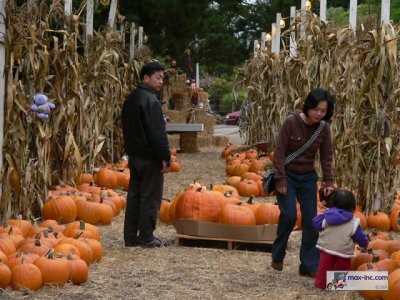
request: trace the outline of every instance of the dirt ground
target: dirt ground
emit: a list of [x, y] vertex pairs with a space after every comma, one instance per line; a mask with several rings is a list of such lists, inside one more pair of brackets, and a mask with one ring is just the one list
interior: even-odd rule
[[[300, 232], [292, 232], [283, 272], [277, 272], [270, 267], [271, 255], [266, 251], [252, 251], [230, 250], [220, 247], [209, 248], [188, 246], [178, 246], [174, 245], [175, 233], [173, 226], [161, 223], [157, 225], [156, 235], [169, 245], [159, 249], [125, 248], [123, 244], [123, 212], [108, 226], [100, 227], [104, 256], [101, 262], [91, 265], [88, 281], [80, 286], [69, 284], [63, 287], [46, 286], [34, 293], [13, 291], [9, 288], [0, 292], [0, 299], [286, 299], [361, 299], [356, 292], [335, 291], [331, 292], [318, 290], [313, 285], [313, 279], [298, 275]], [[194, 180], [205, 185], [223, 183], [226, 178], [225, 171], [225, 162], [220, 158], [221, 148], [203, 148], [196, 154], [178, 154], [178, 158], [182, 165], [182, 172], [166, 174], [164, 196], [171, 199], [181, 190]], [[263, 201], [262, 197], [256, 200]]]

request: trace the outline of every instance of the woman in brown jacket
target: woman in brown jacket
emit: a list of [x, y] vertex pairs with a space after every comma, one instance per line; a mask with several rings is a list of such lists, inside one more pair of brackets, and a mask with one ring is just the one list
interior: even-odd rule
[[306, 99], [302, 111], [298, 110], [288, 116], [280, 130], [274, 152], [273, 165], [275, 172], [277, 202], [281, 211], [278, 225], [277, 236], [273, 245], [271, 266], [280, 272], [283, 268], [283, 262], [286, 252], [287, 242], [297, 220], [296, 199], [299, 203], [302, 215], [302, 239], [301, 244], [299, 274], [315, 277], [319, 260], [319, 250], [315, 247], [319, 234], [313, 229], [312, 220], [317, 215], [317, 186], [318, 176], [315, 168], [316, 162], [316, 155], [318, 151], [323, 174], [323, 192], [327, 196], [334, 191], [334, 184], [332, 167], [333, 155], [330, 127], [327, 122], [314, 142], [299, 156], [293, 161], [286, 165], [284, 163], [285, 157], [297, 150], [310, 139], [322, 120], [329, 122], [333, 114], [335, 101], [334, 97], [327, 91], [321, 88], [311, 90]]

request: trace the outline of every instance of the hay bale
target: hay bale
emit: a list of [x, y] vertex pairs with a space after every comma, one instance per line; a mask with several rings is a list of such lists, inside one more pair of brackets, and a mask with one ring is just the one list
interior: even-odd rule
[[199, 151], [198, 142], [197, 132], [185, 132], [180, 134], [180, 149], [182, 153], [191, 153]]
[[168, 135], [168, 140], [170, 147], [180, 148], [179, 147], [180, 136], [178, 135]]
[[219, 136], [212, 136], [213, 141], [213, 145], [217, 147], [225, 147], [229, 142], [229, 137], [221, 135]]
[[188, 115], [187, 111], [169, 110], [167, 114], [170, 119], [170, 123], [177, 124], [184, 124], [186, 123], [187, 115]]

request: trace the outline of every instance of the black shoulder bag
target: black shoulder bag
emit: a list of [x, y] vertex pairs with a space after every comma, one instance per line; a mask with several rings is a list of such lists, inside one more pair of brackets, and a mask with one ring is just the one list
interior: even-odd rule
[[[305, 151], [309, 146], [313, 144], [316, 139], [321, 132], [326, 123], [323, 119], [316, 130], [307, 142], [300, 147], [299, 149], [292, 153], [288, 155], [285, 159], [284, 165], [286, 166], [288, 164], [293, 161]], [[275, 189], [275, 178], [274, 180], [275, 171], [272, 169], [267, 171], [264, 175], [263, 180], [263, 187], [264, 191], [267, 195], [274, 191]]]

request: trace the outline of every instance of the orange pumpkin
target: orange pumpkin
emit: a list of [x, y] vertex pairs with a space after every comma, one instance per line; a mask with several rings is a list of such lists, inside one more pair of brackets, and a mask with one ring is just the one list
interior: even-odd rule
[[217, 219], [219, 207], [219, 203], [218, 199], [213, 196], [213, 194], [206, 190], [200, 188], [197, 190], [186, 190], [177, 200], [175, 208], [175, 217], [178, 218], [194, 219], [195, 220], [215, 222]]
[[8, 285], [10, 283], [11, 277], [11, 271], [9, 267], [5, 264], [1, 262], [0, 263], [0, 287], [1, 289], [5, 289]]
[[42, 278], [42, 274], [39, 268], [35, 265], [31, 263], [27, 263], [23, 262], [22, 264], [16, 266], [12, 269], [11, 276], [11, 281], [10, 279], [11, 287], [15, 290], [19, 290], [25, 288], [35, 291], [41, 288], [43, 284]]
[[86, 281], [88, 276], [89, 272], [88, 266], [85, 261], [84, 261], [79, 257], [75, 255], [67, 255], [67, 260], [70, 265], [71, 271], [71, 276], [70, 280], [73, 284], [78, 285]]
[[220, 218], [220, 222], [223, 224], [231, 225], [246, 226], [256, 225], [256, 219], [254, 213], [250, 208], [241, 206], [240, 203], [238, 204], [226, 204], [221, 213]]
[[50, 196], [45, 203], [42, 209], [42, 215], [44, 219], [63, 220], [63, 222], [68, 223], [76, 220], [77, 214], [77, 207], [74, 200], [68, 196]]
[[389, 231], [391, 224], [388, 215], [382, 212], [376, 212], [372, 213], [368, 216], [367, 221], [368, 227], [372, 228], [376, 228], [383, 231]]
[[248, 180], [246, 179], [244, 180], [243, 180], [236, 185], [236, 187], [238, 191], [240, 196], [248, 197], [253, 196], [258, 196], [259, 194], [259, 190], [258, 186], [256, 182], [252, 180]]
[[97, 185], [101, 187], [106, 187], [112, 189], [117, 187], [117, 178], [113, 170], [105, 168], [101, 168], [97, 173], [96, 182]]
[[163, 199], [161, 203], [160, 209], [159, 212], [159, 217], [160, 221], [166, 224], [171, 224], [169, 212], [169, 209], [171, 205], [171, 201], [168, 199]]
[[268, 203], [266, 203], [259, 206], [255, 214], [257, 223], [257, 225], [270, 224], [277, 224], [279, 220], [280, 213], [279, 206], [277, 205], [272, 204]]
[[54, 250], [52, 250], [47, 256], [43, 256], [37, 259], [34, 263], [41, 271], [43, 280], [43, 284], [62, 285], [68, 282], [71, 276], [71, 269], [69, 264], [67, 260], [63, 258], [55, 257], [54, 254]]

